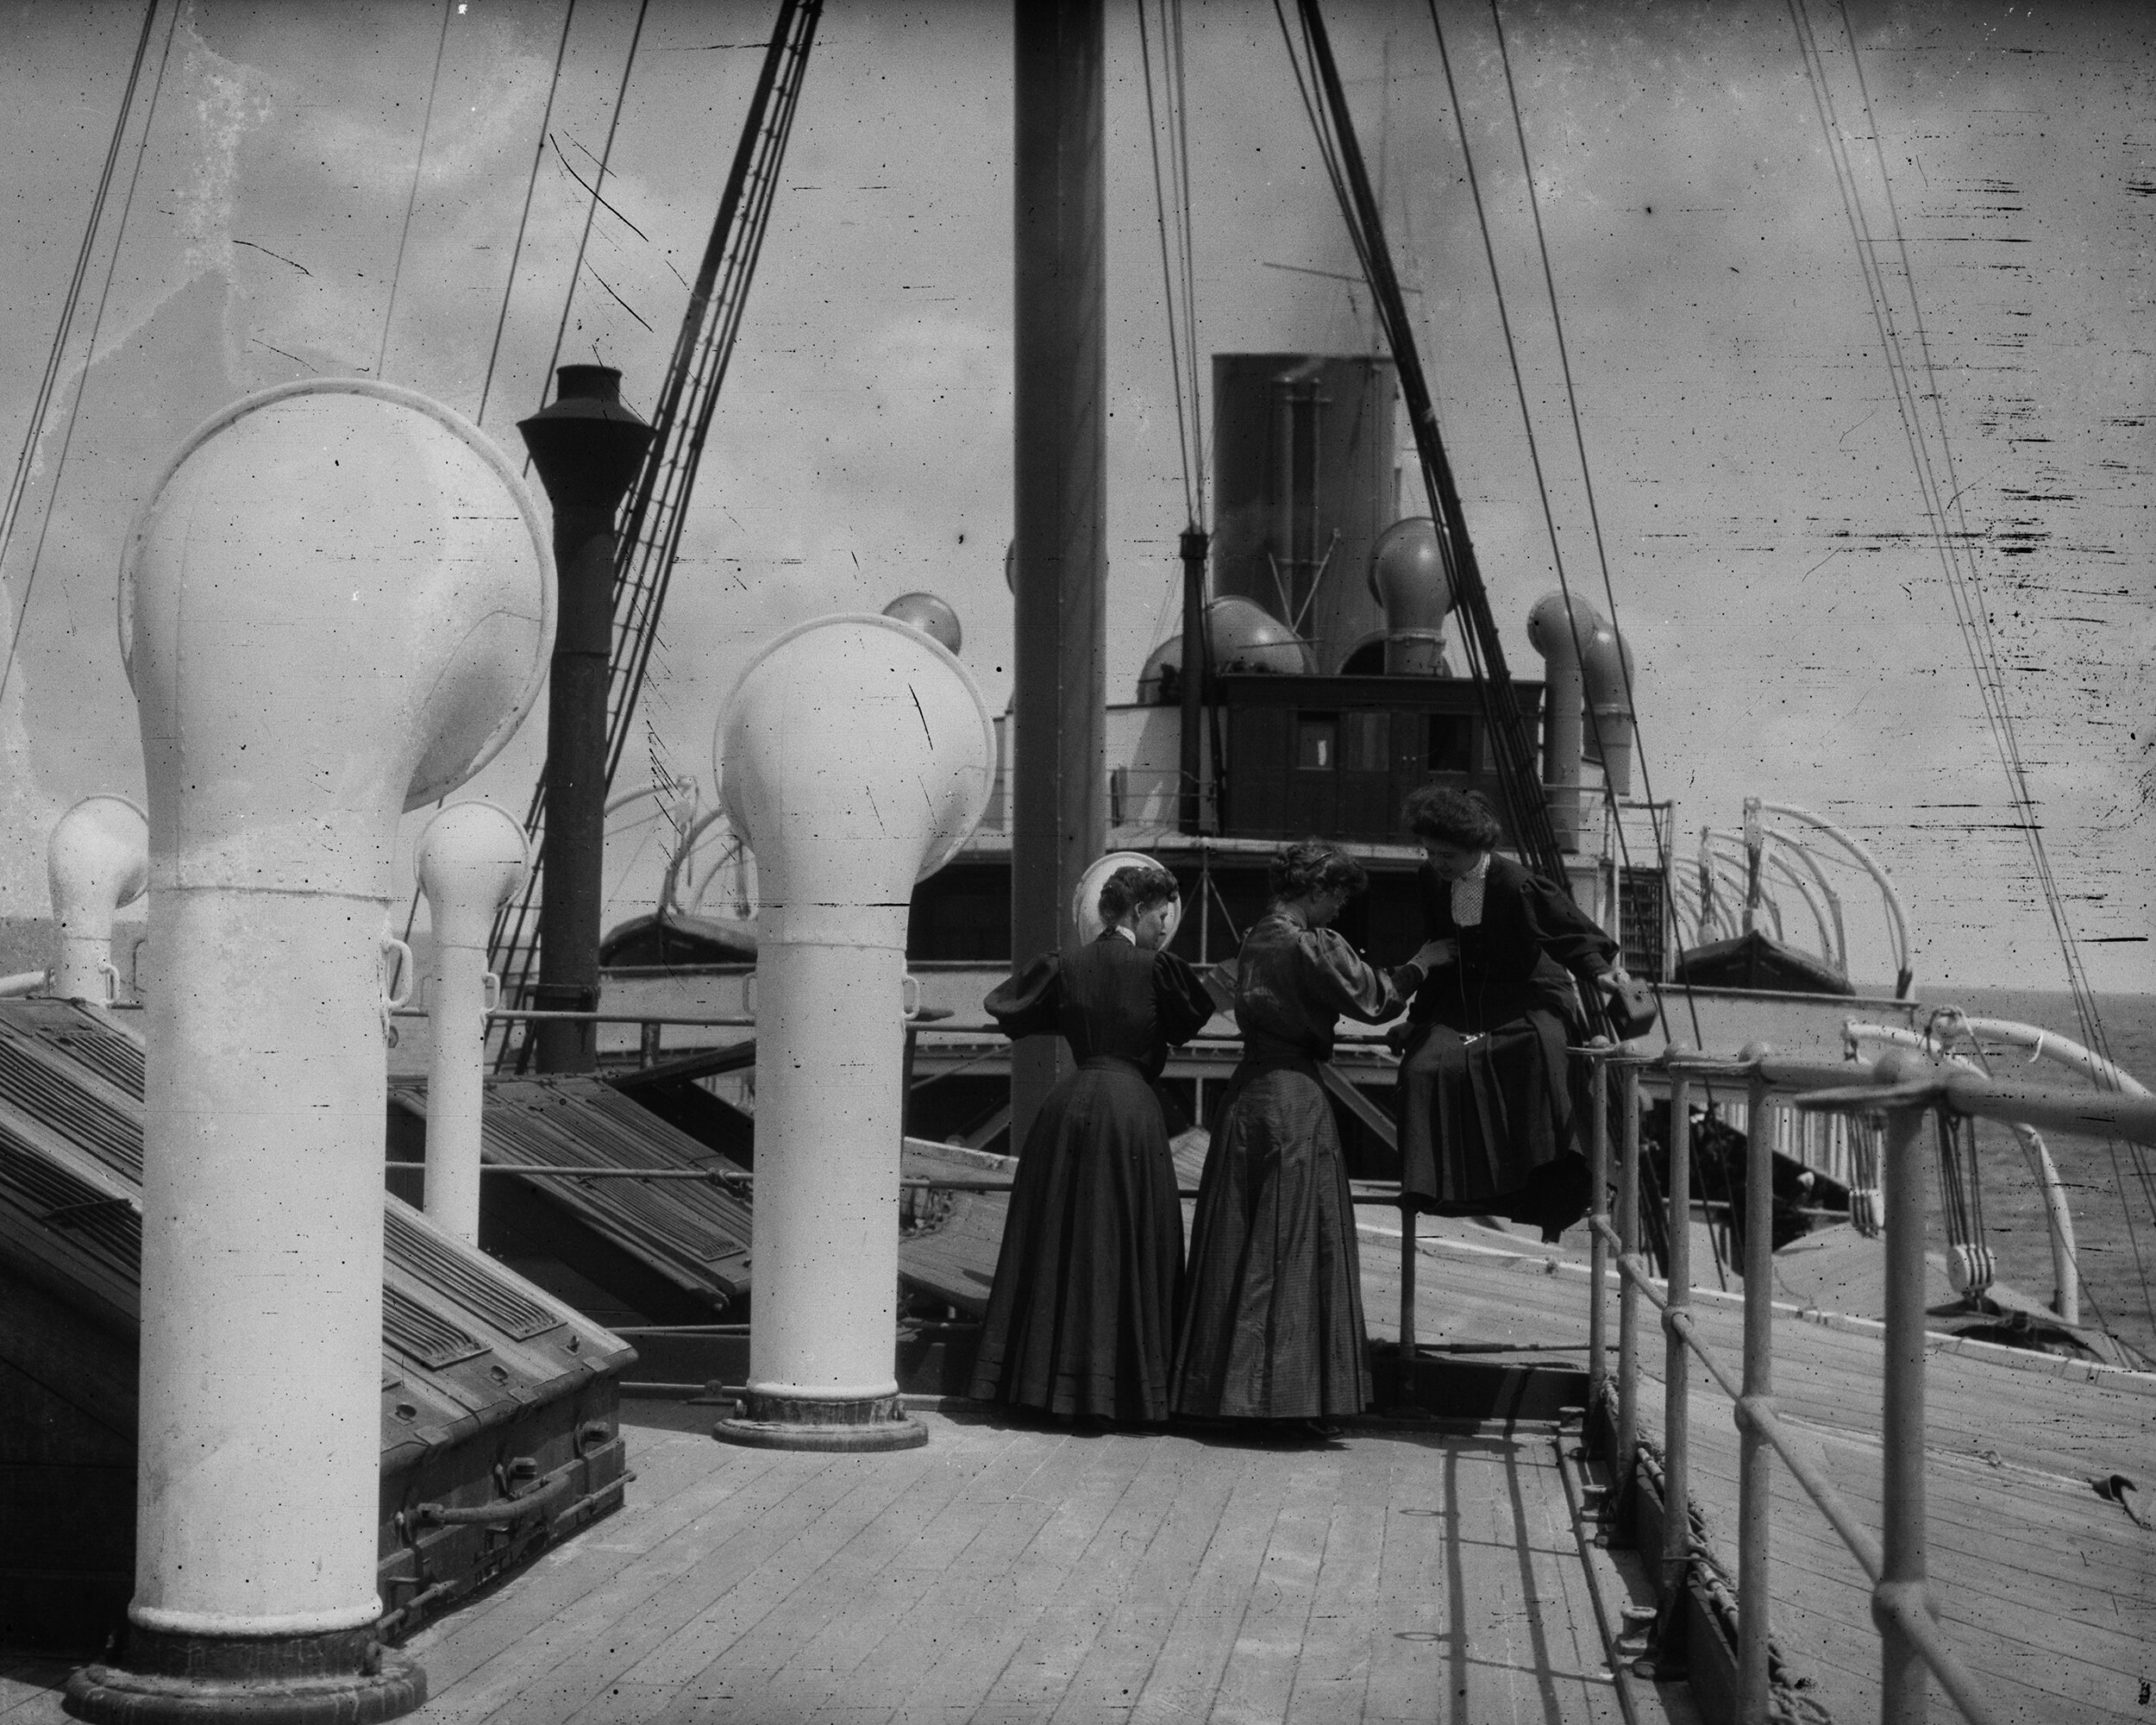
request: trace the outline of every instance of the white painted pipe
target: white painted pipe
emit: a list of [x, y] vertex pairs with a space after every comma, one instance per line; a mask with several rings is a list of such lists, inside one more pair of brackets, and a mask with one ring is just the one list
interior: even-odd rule
[[72, 806], [54, 825], [47, 846], [48, 884], [59, 937], [58, 956], [49, 975], [47, 992], [60, 998], [108, 1006], [116, 998], [118, 973], [111, 963], [111, 936], [115, 911], [141, 898], [148, 885], [148, 832], [147, 815], [133, 800], [116, 795], [97, 794]]
[[1526, 624], [1530, 643], [1546, 662], [1548, 731], [1545, 746], [1544, 776], [1553, 826], [1560, 850], [1577, 851], [1584, 825], [1583, 771], [1584, 682], [1582, 656], [1583, 643], [1602, 621], [1590, 605], [1569, 602], [1562, 591], [1545, 593], [1531, 609]]
[[479, 1222], [481, 1112], [489, 992], [499, 983], [488, 972], [489, 942], [495, 913], [520, 890], [530, 867], [528, 839], [521, 825], [505, 812], [481, 800], [451, 803], [431, 819], [416, 847], [416, 873], [429, 903], [432, 951], [429, 997], [429, 1058], [424, 1163], [424, 1210], [431, 1220], [469, 1244], [478, 1244]]
[[745, 1417], [720, 1429], [740, 1440], [857, 1448], [921, 1440], [898, 1413], [894, 1366], [905, 949], [912, 888], [959, 848], [987, 808], [996, 761], [992, 716], [961, 662], [925, 633], [883, 616], [848, 614], [818, 619], [786, 632], [750, 662], [719, 719], [714, 750], [728, 818], [756, 855], [759, 888], [754, 1306]]
[[148, 992], [137, 1564], [126, 1670], [91, 1666], [69, 1693], [78, 1716], [137, 1716], [106, 1697], [142, 1672], [187, 1680], [230, 1666], [231, 1643], [250, 1644], [249, 1678], [274, 1679], [279, 1665], [373, 1687], [364, 1643], [382, 1608], [376, 1595], [385, 1082], [384, 975], [392, 855], [399, 812], [438, 800], [492, 757], [536, 698], [551, 644], [553, 581], [548, 531], [514, 467], [474, 425], [420, 395], [363, 380], [273, 388], [234, 404], [191, 436], [153, 488], [134, 529], [121, 580], [121, 643], [137, 698], [149, 792], [154, 985]]
[[1583, 682], [1593, 750], [1602, 766], [1606, 783], [1620, 796], [1631, 795], [1636, 731], [1633, 704], [1633, 666], [1630, 647], [1612, 624], [1597, 615], [1580, 633]]

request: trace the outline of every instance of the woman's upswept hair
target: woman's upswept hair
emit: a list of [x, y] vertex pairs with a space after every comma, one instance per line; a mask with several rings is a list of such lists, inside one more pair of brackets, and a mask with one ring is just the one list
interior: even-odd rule
[[1105, 922], [1116, 923], [1129, 913], [1181, 897], [1175, 878], [1167, 870], [1153, 864], [1131, 864], [1116, 869], [1102, 885], [1097, 906]]
[[1416, 835], [1470, 850], [1492, 850], [1501, 837], [1502, 828], [1491, 806], [1481, 793], [1426, 785], [1411, 793], [1405, 802], [1403, 822]]
[[1367, 884], [1367, 873], [1357, 862], [1332, 845], [1313, 839], [1283, 846], [1270, 860], [1268, 871], [1269, 889], [1275, 900], [1304, 898], [1317, 891], [1339, 889], [1351, 896], [1361, 894]]

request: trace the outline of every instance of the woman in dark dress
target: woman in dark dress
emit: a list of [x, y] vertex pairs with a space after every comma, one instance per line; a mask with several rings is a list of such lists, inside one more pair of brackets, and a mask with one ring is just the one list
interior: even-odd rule
[[1415, 961], [1388, 974], [1368, 966], [1328, 924], [1366, 881], [1360, 865], [1329, 846], [1309, 842], [1283, 849], [1270, 867], [1271, 906], [1245, 937], [1236, 966], [1235, 1013], [1244, 1046], [1213, 1130], [1194, 1220], [1185, 1314], [1175, 1346], [1173, 1403], [1177, 1414], [1298, 1422], [1319, 1437], [1338, 1434], [1331, 1417], [1360, 1413], [1371, 1396], [1351, 1193], [1329, 1099], [1318, 1076], [1340, 1014], [1376, 1024], [1398, 1013], [1426, 972]]
[[1625, 981], [1614, 942], [1557, 887], [1493, 852], [1501, 831], [1489, 803], [1477, 794], [1426, 786], [1408, 797], [1405, 819], [1426, 856], [1421, 881], [1426, 928], [1441, 955], [1410, 1007], [1397, 1089], [1403, 1198], [1441, 1215], [1495, 1214], [1539, 1226], [1551, 1241], [1589, 1208], [1589, 1173], [1576, 1143], [1566, 1052], [1568, 1034], [1585, 1036], [1571, 980], [1614, 993]]
[[1163, 1422], [1169, 1414], [1168, 1377], [1182, 1267], [1182, 1217], [1165, 1126], [1151, 1086], [1163, 1070], [1169, 1048], [1186, 1041], [1211, 1018], [1214, 1004], [1190, 966], [1159, 948], [1173, 921], [1178, 892], [1173, 876], [1156, 867], [1128, 867], [1112, 873], [1100, 892], [1101, 936], [1066, 958], [1044, 954], [983, 1001], [1006, 1036], [1062, 1033], [1080, 1068], [1050, 1092], [1028, 1132], [1020, 1157], [968, 1394], [1063, 1415], [1130, 1422]]

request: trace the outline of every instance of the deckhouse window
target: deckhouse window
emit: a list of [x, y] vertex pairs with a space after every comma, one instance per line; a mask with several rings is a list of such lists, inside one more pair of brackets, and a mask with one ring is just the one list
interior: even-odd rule
[[1463, 773], [1472, 771], [1473, 719], [1468, 715], [1433, 713], [1427, 715], [1426, 768], [1430, 772]]
[[1300, 713], [1297, 715], [1295, 765], [1299, 770], [1332, 771], [1338, 763], [1340, 719], [1336, 713]]
[[1340, 717], [1342, 764], [1346, 771], [1382, 773], [1388, 771], [1388, 714], [1381, 711], [1346, 712]]

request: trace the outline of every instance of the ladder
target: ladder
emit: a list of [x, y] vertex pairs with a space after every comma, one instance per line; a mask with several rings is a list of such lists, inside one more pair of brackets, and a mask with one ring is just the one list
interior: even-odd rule
[[[605, 774], [610, 789], [627, 744], [686, 519], [688, 501], [745, 310], [749, 289], [762, 244], [821, 8], [821, 0], [783, 0], [654, 416], [655, 437], [617, 518]], [[543, 766], [523, 822], [536, 862], [520, 895], [498, 913], [490, 938], [490, 968], [501, 977], [504, 1005], [520, 1008], [530, 1000], [538, 975], [537, 909], [542, 894], [546, 774]], [[530, 1044], [512, 1019], [496, 1025], [495, 1068], [523, 1070]]]

